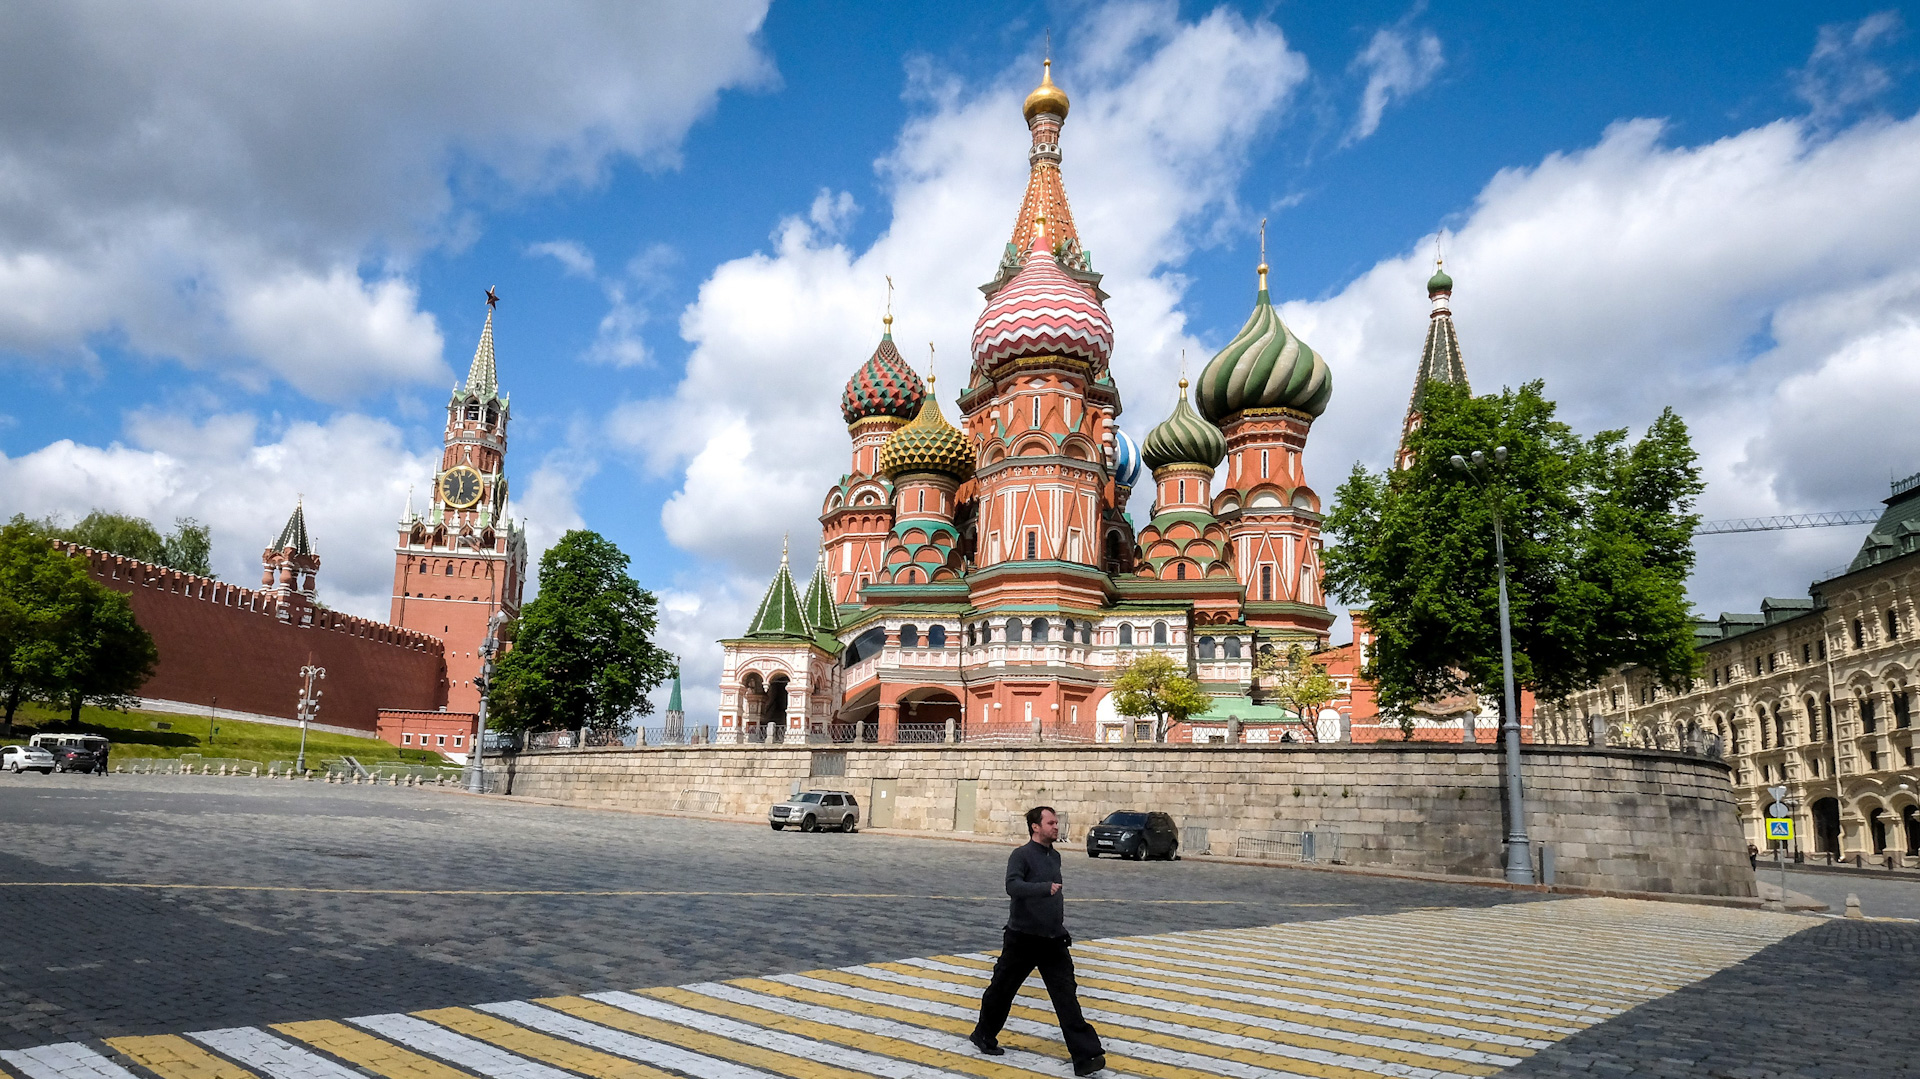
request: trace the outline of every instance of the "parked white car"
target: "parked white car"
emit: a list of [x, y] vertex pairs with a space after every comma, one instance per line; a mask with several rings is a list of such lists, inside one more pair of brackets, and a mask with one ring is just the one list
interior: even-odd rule
[[54, 771], [56, 764], [54, 756], [49, 750], [37, 746], [24, 746], [15, 744], [0, 748], [0, 768], [17, 774], [23, 771], [39, 771], [44, 774], [49, 774]]

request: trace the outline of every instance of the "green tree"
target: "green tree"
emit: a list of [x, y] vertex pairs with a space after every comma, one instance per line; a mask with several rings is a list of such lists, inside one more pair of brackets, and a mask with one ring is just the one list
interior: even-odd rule
[[1172, 725], [1184, 721], [1188, 716], [1205, 712], [1211, 708], [1213, 700], [1171, 657], [1162, 652], [1148, 651], [1137, 654], [1121, 671], [1114, 683], [1115, 708], [1118, 713], [1131, 719], [1151, 715], [1155, 717], [1155, 742], [1163, 741]]
[[0, 531], [0, 700], [9, 732], [20, 700], [31, 697], [54, 699], [70, 706], [74, 693], [85, 699], [110, 697], [131, 692], [149, 675], [153, 660], [153, 641], [135, 624], [126, 597], [91, 581], [85, 560], [64, 555], [51, 546], [44, 528], [18, 515]]
[[[1625, 431], [1606, 431], [1583, 443], [1556, 415], [1536, 381], [1496, 396], [1472, 397], [1455, 386], [1429, 384], [1421, 426], [1411, 438], [1414, 463], [1406, 470], [1373, 475], [1357, 464], [1326, 521], [1325, 586], [1340, 601], [1367, 606], [1376, 641], [1368, 670], [1388, 713], [1468, 690], [1498, 696], [1501, 678], [1493, 515], [1497, 504], [1504, 529], [1517, 684], [1548, 700], [1561, 700], [1624, 663], [1642, 664], [1668, 685], [1682, 688], [1697, 671], [1684, 584], [1692, 566], [1693, 502], [1703, 488], [1684, 422], [1667, 409], [1640, 441], [1629, 445]], [[1451, 457], [1507, 447], [1506, 464], [1491, 468], [1486, 486], [1450, 465]]]
[[597, 730], [625, 731], [629, 719], [652, 711], [647, 694], [672, 674], [673, 657], [650, 642], [657, 625], [657, 599], [627, 575], [628, 557], [614, 544], [591, 530], [572, 530], [541, 557], [540, 594], [523, 608], [514, 630], [514, 648], [497, 663], [488, 695], [491, 727], [502, 730], [533, 731], [586, 727]]
[[163, 537], [147, 519], [95, 509], [71, 527], [61, 527], [49, 521], [40, 526], [50, 536], [80, 545], [203, 576], [213, 576], [210, 564], [210, 528], [191, 517], [176, 518], [174, 532]]
[[1309, 740], [1318, 742], [1318, 718], [1320, 709], [1337, 695], [1338, 688], [1324, 665], [1313, 661], [1304, 647], [1297, 642], [1290, 645], [1284, 653], [1264, 652], [1255, 663], [1255, 675], [1263, 679], [1264, 692], [1295, 713], [1298, 725]]
[[68, 709], [70, 722], [78, 723], [83, 705], [89, 703], [122, 710], [133, 706], [132, 695], [152, 674], [158, 658], [154, 640], [136, 621], [128, 596], [88, 580], [92, 592], [74, 620], [55, 639], [59, 658], [44, 674], [38, 688], [41, 695]]

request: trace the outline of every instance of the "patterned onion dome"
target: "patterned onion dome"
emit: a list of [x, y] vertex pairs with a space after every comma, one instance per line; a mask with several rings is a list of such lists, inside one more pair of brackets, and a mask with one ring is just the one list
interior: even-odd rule
[[1139, 447], [1127, 433], [1116, 426], [1114, 430], [1115, 440], [1115, 481], [1118, 486], [1129, 488], [1134, 486], [1140, 472], [1141, 458]]
[[1330, 369], [1324, 359], [1293, 335], [1280, 319], [1271, 302], [1262, 265], [1260, 287], [1253, 312], [1238, 334], [1209, 362], [1198, 379], [1196, 398], [1201, 413], [1216, 423], [1246, 408], [1290, 408], [1316, 417], [1324, 412], [1332, 392]]
[[1186, 379], [1181, 379], [1179, 399], [1171, 415], [1150, 432], [1142, 449], [1142, 458], [1148, 467], [1155, 470], [1169, 465], [1187, 463], [1214, 468], [1222, 462], [1227, 452], [1226, 438], [1218, 428], [1194, 411], [1188, 400]]
[[848, 381], [842, 395], [842, 409], [845, 420], [850, 425], [864, 418], [886, 416], [910, 419], [916, 415], [926, 394], [925, 384], [899, 352], [892, 339], [890, 329], [892, 319], [889, 315], [885, 321], [887, 328], [880, 343], [871, 356]]
[[928, 394], [915, 418], [892, 434], [882, 448], [878, 460], [878, 469], [890, 479], [909, 472], [934, 472], [948, 475], [963, 481], [971, 477], [975, 467], [975, 451], [970, 439], [946, 420], [935, 397]]
[[1110, 318], [1093, 295], [1058, 265], [1043, 227], [1035, 231], [1023, 268], [995, 294], [977, 321], [972, 341], [973, 358], [980, 369], [989, 369], [1005, 360], [1042, 355], [1062, 355], [1086, 360], [1097, 369], [1105, 368], [1113, 347], [1113, 330]]

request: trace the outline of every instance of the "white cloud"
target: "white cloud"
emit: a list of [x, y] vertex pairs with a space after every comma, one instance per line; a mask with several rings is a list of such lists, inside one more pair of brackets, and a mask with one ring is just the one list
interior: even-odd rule
[[[616, 156], [671, 168], [680, 139], [723, 89], [773, 78], [756, 41], [765, 1], [542, 5], [440, 0], [404, 5], [346, 1], [325, 6], [213, 5], [163, 0], [131, 20], [115, 9], [71, 4], [12, 12], [0, 45], [0, 288], [0, 349], [52, 364], [87, 357], [90, 343], [106, 334], [142, 354], [284, 380], [306, 393], [335, 400], [397, 382], [433, 382], [446, 372], [425, 356], [435, 328], [400, 277], [419, 250], [471, 240], [470, 207], [567, 184], [594, 183]], [[310, 361], [329, 339], [338, 343], [322, 365]]]
[[596, 277], [596, 262], [593, 255], [582, 245], [575, 241], [562, 239], [531, 244], [527, 247], [527, 254], [552, 258], [560, 263], [568, 275], [592, 279]]
[[1349, 143], [1358, 142], [1376, 133], [1388, 104], [1426, 88], [1444, 64], [1441, 42], [1431, 31], [1414, 32], [1403, 25], [1379, 29], [1352, 62], [1351, 69], [1367, 73], [1367, 81], [1362, 93], [1358, 114], [1345, 140]]
[[1822, 26], [1806, 66], [1795, 73], [1795, 92], [1811, 106], [1811, 118], [1816, 125], [1829, 126], [1863, 105], [1869, 104], [1893, 86], [1895, 80], [1885, 67], [1871, 58], [1875, 50], [1901, 35], [1904, 25], [1899, 13], [1891, 10], [1877, 13], [1853, 23]]
[[[1863, 122], [1824, 139], [1810, 122], [1781, 121], [1697, 146], [1669, 146], [1657, 121], [1617, 123], [1596, 146], [1496, 175], [1444, 245], [1456, 283], [1453, 305], [1469, 374], [1480, 393], [1540, 377], [1577, 429], [1644, 429], [1663, 405], [1674, 404], [1691, 426], [1710, 485], [1701, 506], [1708, 518], [1876, 507], [1889, 477], [1920, 470], [1920, 431], [1909, 418], [1920, 384], [1912, 358], [1920, 339], [1920, 203], [1920, 119]], [[1336, 392], [1308, 447], [1308, 477], [1327, 494], [1355, 459], [1383, 466], [1395, 446], [1424, 328], [1432, 236], [1379, 264], [1325, 301], [1286, 304], [1283, 317], [1334, 365]], [[1702, 539], [1693, 595], [1704, 610], [1754, 609], [1760, 593], [1796, 595], [1814, 574], [1846, 560], [1862, 540], [1861, 528]]]
[[[896, 281], [894, 334], [903, 352], [924, 370], [929, 339], [940, 345], [941, 387], [949, 404], [971, 363], [965, 349], [982, 301], [975, 287], [991, 275], [1013, 224], [1027, 172], [1027, 136], [1018, 103], [1036, 80], [1031, 59], [977, 93], [921, 70], [913, 88], [927, 109], [909, 122], [891, 153], [878, 164], [891, 200], [891, 222], [869, 248], [856, 252], [837, 237], [855, 207], [847, 195], [823, 191], [808, 209], [779, 223], [770, 250], [718, 266], [681, 317], [681, 332], [694, 346], [685, 377], [670, 398], [637, 402], [617, 414], [612, 429], [657, 471], [684, 466], [685, 482], [663, 510], [662, 522], [675, 545], [705, 557], [768, 571], [781, 534], [792, 530], [797, 549], [810, 548], [819, 504], [848, 452], [837, 395], [877, 342], [887, 274]], [[1307, 70], [1276, 27], [1221, 11], [1183, 23], [1171, 5], [1133, 4], [1105, 9], [1089, 22], [1085, 52], [1063, 57], [1055, 72], [1074, 100], [1063, 138], [1064, 169], [1078, 227], [1106, 280], [1120, 343], [1113, 365], [1123, 386], [1131, 387], [1129, 424], [1149, 426], [1171, 405], [1180, 347], [1191, 345], [1176, 305], [1185, 282], [1173, 271], [1194, 244], [1190, 231], [1231, 211], [1248, 144], [1278, 116]]]

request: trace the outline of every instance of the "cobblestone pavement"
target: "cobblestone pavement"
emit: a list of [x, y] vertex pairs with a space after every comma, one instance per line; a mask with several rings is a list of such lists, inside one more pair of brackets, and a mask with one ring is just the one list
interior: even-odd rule
[[[1834, 914], [1844, 914], [1846, 897], [1854, 893], [1861, 901], [1863, 914], [1872, 918], [1896, 918], [1920, 920], [1920, 881], [1910, 879], [1878, 878], [1862, 874], [1842, 874], [1795, 870], [1789, 866], [1786, 876], [1788, 888], [1828, 904]], [[1759, 877], [1763, 881], [1776, 884], [1780, 879], [1778, 870], [1762, 863]]]
[[[734, 824], [604, 813], [413, 791], [206, 777], [3, 777], [0, 792], [0, 895], [11, 931], [0, 953], [0, 1068], [20, 1079], [727, 1079], [1067, 1075], [1045, 994], [1031, 982], [996, 1059], [977, 1058], [964, 1043], [1003, 912], [1004, 847], [876, 835], [802, 835]], [[1083, 1000], [1108, 1042], [1111, 1073], [1147, 1079], [1482, 1075], [1872, 1076], [1906, 1074], [1920, 1042], [1874, 1003], [1908, 1000], [1920, 969], [1920, 926], [1836, 921], [1676, 904], [1532, 897], [1495, 889], [1195, 862], [1138, 864], [1072, 859], [1066, 864]]]

